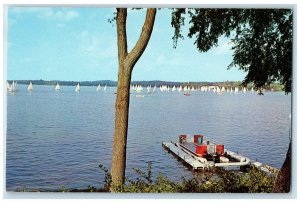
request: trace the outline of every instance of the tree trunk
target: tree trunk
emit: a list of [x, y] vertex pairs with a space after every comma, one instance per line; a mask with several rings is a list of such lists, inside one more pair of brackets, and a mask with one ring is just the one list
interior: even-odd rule
[[115, 128], [113, 148], [112, 167], [111, 176], [112, 174], [112, 183], [115, 185], [119, 185], [123, 184], [125, 175], [126, 161], [126, 149], [127, 139], [128, 121], [129, 105], [130, 83], [130, 76], [124, 72], [125, 67], [119, 67], [117, 95], [115, 106]]
[[117, 8], [117, 30], [118, 52], [119, 67], [118, 74], [118, 79], [117, 96], [115, 106], [115, 122], [114, 141], [113, 146], [112, 165], [111, 174], [112, 180], [112, 184], [111, 191], [113, 191], [115, 185], [116, 186], [124, 185], [126, 162], [126, 149], [127, 139], [128, 121], [130, 90], [131, 74], [134, 66], [143, 53], [150, 39], [154, 24], [156, 12], [156, 9], [152, 8], [147, 8], [146, 18], [139, 38], [136, 44], [130, 53], [127, 53], [127, 44], [126, 27], [127, 9], [125, 8]]
[[291, 141], [286, 155], [286, 158], [279, 173], [278, 174], [275, 181], [272, 192], [275, 193], [286, 193], [290, 192], [291, 180]]

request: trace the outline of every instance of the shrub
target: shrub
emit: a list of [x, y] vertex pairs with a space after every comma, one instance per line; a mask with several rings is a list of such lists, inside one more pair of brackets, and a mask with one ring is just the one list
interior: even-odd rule
[[238, 173], [234, 171], [227, 171], [223, 169], [216, 170], [216, 172], [212, 174], [207, 174], [206, 178], [200, 180], [196, 178], [188, 179], [182, 178], [181, 182], [172, 181], [161, 173], [158, 174], [155, 180], [152, 179], [152, 165], [149, 161], [146, 173], [139, 169], [133, 168], [133, 170], [138, 176], [135, 180], [125, 179], [125, 184], [118, 187], [111, 186], [111, 176], [107, 169], [101, 166], [105, 173], [105, 183], [104, 188], [108, 191], [110, 187], [114, 187], [114, 191], [126, 193], [191, 193], [189, 192], [198, 193], [271, 193], [275, 178], [261, 171], [255, 167], [251, 167], [247, 173]]

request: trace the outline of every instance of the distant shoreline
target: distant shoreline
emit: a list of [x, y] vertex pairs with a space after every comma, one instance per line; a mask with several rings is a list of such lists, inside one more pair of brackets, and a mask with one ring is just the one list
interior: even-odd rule
[[[242, 81], [236, 81], [214, 82], [208, 82], [204, 81], [200, 82], [176, 82], [168, 81], [152, 80], [150, 81], [133, 81], [132, 80], [131, 85], [140, 85], [145, 87], [151, 85], [152, 87], [156, 86], [159, 87], [163, 85], [166, 85], [171, 87], [175, 86], [177, 87], [181, 85], [182, 86], [190, 86], [199, 87], [203, 86], [236, 87], [242, 87]], [[17, 84], [21, 84], [28, 85], [30, 81], [34, 85], [48, 85], [53, 86], [57, 84], [57, 82], [62, 86], [74, 86], [78, 84], [79, 82], [80, 86], [98, 86], [99, 84], [102, 86], [116, 87], [117, 85], [117, 81], [108, 80], [86, 81], [73, 81], [53, 80], [45, 80], [39, 79], [41, 80], [14, 80]], [[268, 86], [265, 86], [264, 89], [268, 90], [279, 91], [283, 91], [283, 86], [277, 83], [273, 83]], [[252, 83], [247, 85], [247, 88], [252, 88], [253, 84]], [[11, 84], [13, 80], [7, 80]]]
[[[100, 85], [104, 85], [107, 84], [107, 86], [117, 86], [117, 81], [110, 80], [106, 80], [86, 81], [75, 81], [55, 80], [45, 80], [39, 79], [41, 80], [7, 80], [9, 82], [15, 81], [19, 84], [29, 84], [30, 81], [33, 83], [31, 84], [40, 85], [56, 85], [57, 81], [60, 85], [69, 86], [73, 86], [78, 84], [76, 83], [80, 83], [81, 86], [97, 86], [100, 82]], [[241, 85], [242, 81], [231, 81], [217, 82], [197, 81], [199, 82], [191, 81], [185, 82], [169, 81], [153, 80], [145, 81], [147, 80], [143, 81], [132, 81], [131, 84], [137, 85], [135, 84], [143, 85], [157, 85], [155, 86], [163, 85], [167, 85], [171, 86], [176, 85], [174, 86], [183, 85], [200, 85], [198, 86], [205, 85], [211, 86], [218, 85], [233, 85], [238, 86], [236, 85]]]

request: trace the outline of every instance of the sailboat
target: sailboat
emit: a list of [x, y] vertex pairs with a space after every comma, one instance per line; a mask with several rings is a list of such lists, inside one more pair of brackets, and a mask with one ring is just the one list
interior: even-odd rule
[[104, 90], [106, 93], [107, 85], [107, 84], [105, 84]]
[[178, 87], [178, 92], [181, 92], [182, 90], [182, 86], [180, 85], [179, 89]]
[[174, 85], [172, 89], [172, 91], [176, 91], [176, 86]]
[[79, 92], [80, 91], [80, 87], [79, 83], [78, 83], [75, 89], [76, 92]]
[[6, 83], [7, 90], [8, 92], [12, 92], [12, 88], [8, 81]]
[[239, 88], [237, 87], [235, 87], [235, 93], [238, 93], [239, 92]]
[[59, 84], [58, 81], [55, 87], [55, 90], [57, 91], [61, 91], [59, 90], [61, 89]]
[[156, 90], [156, 84], [153, 89], [153, 94]]
[[100, 91], [101, 88], [100, 83], [99, 83], [96, 89], [96, 91]]
[[32, 91], [33, 90], [33, 86], [31, 80], [27, 88], [28, 91]]
[[150, 94], [152, 90], [152, 89], [151, 85], [148, 85], [147, 88], [147, 93]]
[[136, 90], [138, 92], [142, 92], [143, 91], [143, 87], [140, 85], [139, 85]]
[[16, 92], [17, 90], [17, 82], [13, 81], [11, 85], [11, 92]]

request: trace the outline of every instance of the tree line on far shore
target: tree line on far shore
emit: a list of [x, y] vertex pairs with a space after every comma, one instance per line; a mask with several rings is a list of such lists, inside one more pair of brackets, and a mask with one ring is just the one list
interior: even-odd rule
[[[163, 85], [167, 85], [171, 87], [176, 86], [193, 86], [197, 88], [198, 87], [205, 86], [236, 87], [243, 86], [241, 81], [236, 81], [214, 82], [177, 82], [167, 81], [153, 80], [151, 81], [132, 81], [131, 84], [134, 85], [141, 85], [145, 87], [151, 85], [153, 88], [155, 85], [158, 87]], [[19, 84], [23, 84], [27, 85], [31, 81], [33, 85], [55, 85], [58, 81], [60, 85], [65, 86], [76, 86], [79, 82], [81, 86], [97, 86], [99, 83], [102, 87], [106, 85], [112, 87], [116, 87], [117, 85], [117, 81], [108, 80], [88, 81], [72, 81], [50, 80], [45, 80], [39, 79], [41, 80], [14, 80]], [[274, 82], [267, 86], [263, 87], [263, 89], [275, 91], [283, 91], [283, 85], [280, 84], [276, 82]], [[254, 87], [253, 83], [247, 84], [247, 88], [251, 88]], [[12, 80], [8, 80], [9, 83], [12, 83]]]

